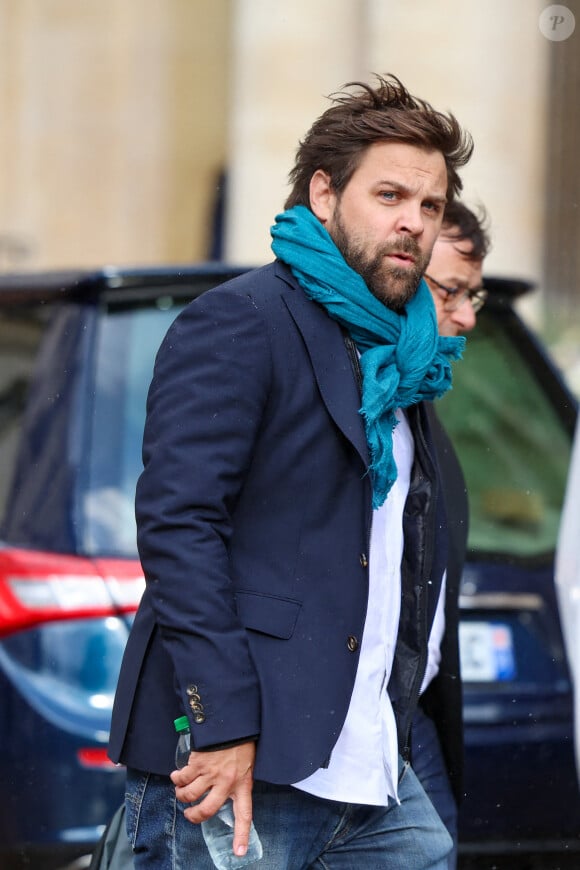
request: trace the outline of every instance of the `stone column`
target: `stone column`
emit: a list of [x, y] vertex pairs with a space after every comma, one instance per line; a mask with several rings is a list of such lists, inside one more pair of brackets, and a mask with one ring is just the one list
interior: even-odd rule
[[562, 317], [573, 316], [577, 319], [580, 276], [580, 3], [576, 3], [576, 31], [570, 38], [561, 42], [555, 41], [549, 43], [550, 67], [548, 94], [546, 168], [546, 208], [544, 226], [544, 281], [549, 305], [559, 307]]
[[281, 210], [288, 192], [287, 175], [293, 163], [296, 146], [311, 124], [330, 104], [324, 97], [351, 79], [365, 78], [364, 46], [367, 3], [350, 0], [290, 0], [278, 3], [267, 0], [233, 0], [232, 40], [233, 50], [231, 71], [228, 200], [226, 231], [226, 259], [239, 263], [260, 264], [271, 260], [269, 228], [275, 215]]

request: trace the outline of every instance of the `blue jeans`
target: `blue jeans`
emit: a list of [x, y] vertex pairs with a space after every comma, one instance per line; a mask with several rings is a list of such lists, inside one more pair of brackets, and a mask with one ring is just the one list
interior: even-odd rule
[[[401, 762], [399, 793], [401, 804], [392, 803], [388, 808], [336, 802], [318, 798], [288, 786], [279, 786], [257, 781], [253, 791], [254, 823], [263, 845], [264, 857], [254, 865], [259, 870], [371, 870], [447, 870], [447, 856], [451, 847], [450, 837], [410, 767], [404, 769]], [[176, 800], [172, 783], [169, 778], [128, 769], [127, 774], [127, 831], [134, 850], [134, 867], [139, 870], [214, 870], [199, 826], [189, 823], [183, 815], [184, 806]]]
[[448, 858], [448, 870], [457, 870], [458, 808], [450, 784], [442, 751], [435, 724], [419, 706], [415, 714], [412, 725], [411, 737], [413, 770], [453, 839], [453, 848]]

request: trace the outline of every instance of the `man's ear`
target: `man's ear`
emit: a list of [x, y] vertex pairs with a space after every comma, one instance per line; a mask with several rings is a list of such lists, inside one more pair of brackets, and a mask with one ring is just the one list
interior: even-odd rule
[[324, 226], [333, 215], [336, 200], [336, 196], [333, 191], [330, 176], [319, 168], [312, 176], [309, 189], [311, 210]]

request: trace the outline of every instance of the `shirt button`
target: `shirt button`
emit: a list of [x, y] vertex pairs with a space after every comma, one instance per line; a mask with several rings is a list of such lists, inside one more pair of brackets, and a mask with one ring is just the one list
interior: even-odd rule
[[365, 553], [361, 553], [359, 557], [359, 559], [361, 566], [365, 568], [368, 567], [368, 558], [366, 554]]
[[353, 652], [357, 651], [359, 647], [359, 643], [357, 637], [350, 635], [347, 640], [347, 647], [349, 651]]

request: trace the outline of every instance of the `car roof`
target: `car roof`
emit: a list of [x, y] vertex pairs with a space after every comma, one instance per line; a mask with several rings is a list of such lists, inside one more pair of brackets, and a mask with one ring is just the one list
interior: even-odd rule
[[205, 262], [194, 264], [163, 265], [152, 267], [123, 267], [107, 266], [99, 269], [34, 271], [0, 274], [0, 305], [16, 302], [44, 302], [73, 299], [87, 301], [109, 291], [120, 291], [120, 295], [131, 295], [138, 291], [146, 292], [148, 288], [158, 288], [159, 284], [188, 285], [200, 279], [217, 279], [217, 284], [251, 268], [247, 266], [236, 266], [219, 262]]
[[[130, 296], [137, 292], [147, 294], [147, 289], [156, 290], [160, 284], [182, 285], [191, 287], [192, 282], [217, 279], [219, 283], [249, 270], [251, 266], [244, 266], [215, 261], [153, 266], [106, 266], [96, 269], [78, 269], [18, 272], [0, 274], [0, 306], [16, 302], [25, 303], [62, 301], [71, 299], [89, 301], [108, 291], [119, 291], [119, 297]], [[534, 282], [522, 278], [512, 277], [484, 276], [484, 284], [489, 293], [490, 301], [509, 302], [536, 288]]]
[[514, 299], [536, 289], [536, 284], [531, 280], [515, 277], [504, 277], [484, 275], [483, 284], [492, 297], [508, 299]]

